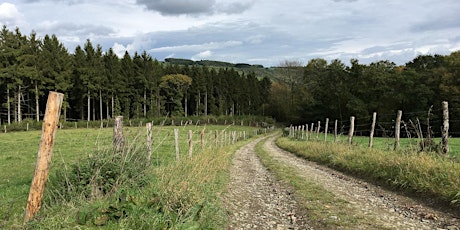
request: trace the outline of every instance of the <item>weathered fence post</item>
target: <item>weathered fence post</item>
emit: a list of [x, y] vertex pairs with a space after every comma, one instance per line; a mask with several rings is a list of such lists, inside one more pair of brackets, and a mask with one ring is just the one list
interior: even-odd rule
[[117, 150], [121, 149], [122, 148], [124, 144], [123, 129], [123, 116], [117, 116], [114, 121], [114, 127], [113, 134], [114, 132], [113, 141], [114, 149]]
[[369, 144], [369, 148], [372, 148], [373, 144], [373, 139], [375, 127], [376, 122], [377, 114], [375, 111], [373, 114], [371, 129], [370, 131]]
[[204, 150], [205, 144], [205, 130], [204, 128], [201, 132], [201, 149]]
[[321, 124], [320, 126], [321, 122], [319, 120], [318, 123], [316, 130], [316, 141], [320, 140], [319, 139], [319, 135]]
[[188, 134], [189, 150], [189, 156], [191, 159], [193, 152], [193, 141], [192, 137], [193, 133], [192, 130], [189, 130]]
[[307, 123], [306, 126], [306, 134], [305, 132], [306, 136], [305, 138], [307, 142], [309, 139], [309, 127]]
[[152, 152], [152, 123], [146, 123], [147, 134], [147, 138], [146, 142], [147, 144], [147, 162], [149, 162], [150, 164]]
[[325, 134], [324, 141], [327, 141], [327, 137], [328, 129], [329, 118], [326, 118], [325, 129], [324, 134], [325, 132], [324, 136]]
[[448, 140], [449, 120], [448, 103], [447, 101], [443, 101], [442, 103], [443, 117], [442, 140], [442, 151], [444, 154], [448, 154], [449, 153]]
[[219, 135], [218, 130], [215, 130], [215, 142], [216, 148], [220, 147], [218, 146], [219, 142]]
[[175, 147], [175, 152], [176, 160], [179, 160], [179, 131], [178, 129], [174, 129], [174, 133]]
[[400, 127], [402, 115], [402, 111], [400, 110], [398, 110], [397, 115], [395, 127], [395, 139], [394, 150], [397, 150], [399, 148], [400, 140]]
[[338, 132], [337, 134], [338, 130], [338, 121], [336, 118], [334, 126], [334, 142], [337, 142], [337, 136]]
[[57, 129], [57, 125], [58, 123], [64, 95], [62, 93], [50, 92], [48, 97], [45, 114], [43, 122], [41, 139], [40, 140], [38, 153], [34, 175], [31, 185], [26, 207], [25, 211], [24, 222], [28, 221], [40, 210], [45, 187], [48, 176], [52, 156], [52, 152], [55, 140], [54, 140]]
[[354, 124], [355, 118], [356, 117], [352, 116], [350, 118], [350, 126], [348, 136], [348, 143], [351, 144], [352, 144], [352, 142], [354, 131]]

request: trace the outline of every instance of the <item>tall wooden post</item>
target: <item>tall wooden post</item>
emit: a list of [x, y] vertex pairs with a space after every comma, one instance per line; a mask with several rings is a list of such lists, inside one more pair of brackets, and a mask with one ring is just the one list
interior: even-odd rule
[[205, 130], [204, 128], [201, 132], [201, 149], [204, 150], [205, 144]]
[[316, 139], [318, 142], [319, 139], [319, 135], [320, 129], [321, 125], [320, 127], [321, 122], [319, 120], [318, 123], [316, 130]]
[[179, 131], [178, 129], [174, 129], [174, 133], [175, 147], [175, 152], [176, 160], [179, 160]]
[[148, 122], [150, 123], [146, 123], [147, 135], [147, 141], [146, 139], [147, 147], [147, 162], [150, 164], [152, 152], [152, 123]]
[[338, 126], [338, 121], [336, 118], [334, 126], [334, 142], [337, 142]]
[[373, 144], [373, 139], [375, 127], [376, 122], [377, 114], [375, 111], [373, 114], [371, 129], [370, 131], [369, 144], [369, 148], [372, 148]]
[[306, 137], [305, 138], [307, 142], [309, 139], [309, 126], [310, 125], [306, 124]]
[[114, 149], [117, 150], [123, 149], [122, 148], [124, 144], [123, 129], [123, 116], [117, 116], [114, 121], [113, 140]]
[[41, 139], [40, 140], [38, 153], [34, 175], [32, 181], [25, 211], [24, 222], [28, 221], [41, 209], [42, 200], [49, 171], [55, 139], [55, 135], [57, 130], [57, 124], [58, 124], [64, 95], [62, 93], [50, 92], [48, 97], [45, 114], [43, 122]]
[[326, 118], [325, 129], [324, 133], [325, 133], [324, 141], [327, 141], [327, 137], [328, 129], [329, 118]]
[[348, 143], [351, 144], [352, 144], [352, 142], [354, 131], [354, 124], [355, 118], [356, 117], [352, 116], [350, 118], [350, 126], [348, 136]]
[[219, 137], [218, 130], [215, 130], [215, 143], [217, 149], [218, 147], [219, 141]]
[[193, 152], [193, 141], [192, 137], [193, 133], [192, 130], [189, 130], [188, 134], [189, 150], [189, 156], [191, 159]]
[[448, 154], [449, 152], [448, 143], [448, 139], [449, 121], [448, 102], [444, 101], [442, 102], [443, 118], [442, 139], [442, 151], [444, 154]]
[[395, 139], [394, 150], [397, 150], [399, 148], [400, 140], [400, 127], [402, 115], [402, 111], [400, 110], [398, 110], [397, 115], [395, 126]]

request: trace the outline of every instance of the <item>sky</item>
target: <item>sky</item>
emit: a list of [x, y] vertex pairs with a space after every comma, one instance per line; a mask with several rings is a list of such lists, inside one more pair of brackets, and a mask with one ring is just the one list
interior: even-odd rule
[[351, 58], [365, 64], [382, 60], [388, 60], [402, 66], [419, 55], [449, 54], [460, 49], [460, 0], [257, 0], [0, 0], [0, 23], [12, 30], [18, 27], [23, 34], [29, 35], [34, 30], [39, 37], [55, 34], [72, 54], [78, 44], [83, 46], [88, 38], [94, 45], [100, 44], [104, 50], [112, 48], [120, 57], [127, 51], [131, 54], [147, 51], [152, 57], [161, 61], [167, 58], [182, 58], [196, 60], [214, 60], [235, 63], [262, 64], [266, 67], [277, 66], [286, 61], [295, 61], [306, 65], [310, 59], [321, 58], [328, 60], [338, 59], [349, 66]]

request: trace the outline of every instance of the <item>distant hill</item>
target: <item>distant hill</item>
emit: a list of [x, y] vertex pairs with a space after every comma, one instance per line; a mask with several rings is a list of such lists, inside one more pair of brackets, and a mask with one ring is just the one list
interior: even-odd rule
[[253, 72], [258, 78], [262, 78], [267, 77], [273, 80], [275, 75], [275, 69], [277, 68], [271, 67], [267, 68], [262, 65], [254, 65], [243, 63], [235, 63], [237, 64], [232, 63], [219, 61], [207, 60], [194, 61], [189, 59], [173, 58], [166, 58], [165, 63], [175, 64], [180, 65], [188, 65], [193, 66], [191, 65], [205, 66], [219, 68], [233, 68], [237, 71], [241, 73], [248, 74]]

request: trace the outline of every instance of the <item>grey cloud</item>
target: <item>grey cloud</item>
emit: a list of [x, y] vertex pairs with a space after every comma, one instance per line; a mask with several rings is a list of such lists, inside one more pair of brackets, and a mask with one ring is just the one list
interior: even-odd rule
[[217, 2], [214, 0], [137, 0], [136, 3], [146, 6], [148, 10], [156, 11], [164, 15], [177, 15], [188, 14], [192, 15], [203, 14], [209, 14], [213, 12], [214, 6]]
[[247, 2], [235, 2], [228, 4], [219, 4], [217, 5], [218, 9], [216, 9], [220, 12], [226, 13], [229, 14], [237, 14], [241, 13], [245, 11], [253, 6], [255, 2], [254, 1], [251, 1]]
[[137, 4], [143, 5], [149, 10], [158, 12], [163, 15], [211, 15], [217, 13], [236, 14], [241, 13], [252, 7], [254, 0], [242, 2], [244, 1], [225, 3], [219, 3], [215, 0], [136, 0]]
[[79, 4], [87, 2], [87, 0], [25, 0], [26, 3], [44, 2], [46, 1], [47, 2], [51, 1], [55, 2], [66, 3], [68, 5], [72, 5]]
[[411, 27], [411, 31], [414, 32], [434, 31], [439, 30], [454, 28], [460, 28], [460, 19], [459, 15], [454, 17], [446, 18], [440, 18], [436, 20], [431, 20], [416, 24]]
[[338, 2], [355, 2], [359, 0], [333, 0], [331, 1]]
[[100, 36], [108, 35], [115, 32], [112, 28], [100, 25], [80, 24], [71, 23], [67, 22], [44, 22], [37, 27], [37, 30], [40, 31], [50, 32], [54, 34], [63, 34], [77, 36], [87, 36], [90, 34]]

